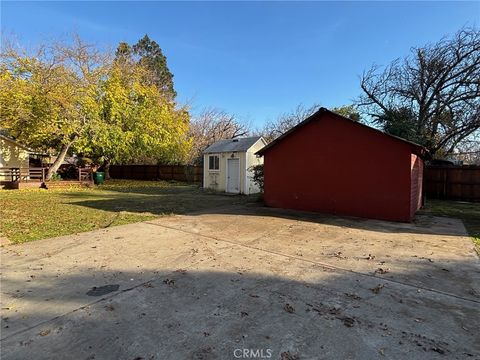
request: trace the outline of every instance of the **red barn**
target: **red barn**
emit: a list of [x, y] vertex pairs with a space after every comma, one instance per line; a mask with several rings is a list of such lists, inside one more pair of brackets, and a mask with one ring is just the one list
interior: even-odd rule
[[410, 222], [415, 213], [422, 206], [422, 195], [423, 159], [429, 154], [422, 146], [388, 134], [321, 108], [320, 110], [256, 153], [264, 156], [264, 200], [267, 206], [396, 221]]

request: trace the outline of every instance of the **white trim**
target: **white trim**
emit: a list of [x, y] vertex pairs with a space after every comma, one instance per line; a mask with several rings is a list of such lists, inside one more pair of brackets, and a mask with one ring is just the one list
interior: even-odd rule
[[207, 183], [207, 173], [208, 165], [206, 160], [205, 162], [205, 158], [206, 156], [208, 160], [208, 156], [206, 155], [204, 155], [204, 160], [203, 183], [203, 188], [208, 188]]
[[245, 159], [245, 174], [243, 194], [249, 195], [250, 191], [250, 188], [248, 180], [248, 176], [249, 160], [248, 152], [246, 152], [244, 153]]
[[[213, 172], [218, 173], [220, 172], [220, 154], [218, 153], [207, 154], [207, 168], [209, 172]], [[210, 157], [217, 157], [218, 159], [218, 169], [210, 169]], [[214, 164], [215, 166], [215, 162], [214, 160]]]

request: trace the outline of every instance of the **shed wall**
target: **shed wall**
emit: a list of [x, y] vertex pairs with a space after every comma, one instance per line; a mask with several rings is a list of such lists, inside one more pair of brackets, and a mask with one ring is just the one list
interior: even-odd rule
[[416, 212], [422, 205], [423, 196], [422, 198], [423, 190], [423, 173], [424, 167], [423, 160], [415, 154], [411, 154], [411, 194], [410, 215], [412, 219]]
[[411, 161], [411, 151], [408, 145], [346, 120], [334, 119], [326, 115], [317, 121], [311, 121], [288, 136], [264, 154], [265, 190], [264, 199], [268, 206], [389, 220], [400, 221], [410, 221], [411, 215], [410, 205]]
[[[251, 166], [263, 163], [263, 157], [257, 157], [255, 153], [264, 147], [265, 143], [263, 139], [259, 139], [256, 143], [251, 146], [247, 151], [237, 152], [225, 152], [204, 154], [204, 163], [203, 167], [204, 171], [204, 188], [208, 188], [217, 191], [222, 192], [226, 191], [227, 181], [227, 158], [239, 158], [240, 172], [240, 194], [249, 194], [258, 193], [260, 190], [257, 185], [252, 181], [253, 173], [251, 170]], [[209, 170], [209, 155], [215, 155], [219, 156], [219, 171]]]
[[260, 191], [259, 187], [254, 183], [253, 178], [253, 172], [251, 167], [256, 165], [263, 164], [263, 157], [255, 155], [255, 153], [264, 147], [265, 143], [261, 139], [251, 147], [246, 153], [246, 175], [245, 184], [246, 182], [245, 194], [252, 194], [259, 193]]
[[[208, 188], [217, 191], [222, 192], [226, 191], [227, 169], [227, 159], [232, 157], [239, 158], [240, 168], [240, 192], [245, 194], [246, 174], [246, 156], [245, 152], [231, 152], [227, 153], [213, 153], [204, 155], [204, 188]], [[219, 155], [219, 170], [209, 170], [209, 161], [208, 157], [211, 155]]]

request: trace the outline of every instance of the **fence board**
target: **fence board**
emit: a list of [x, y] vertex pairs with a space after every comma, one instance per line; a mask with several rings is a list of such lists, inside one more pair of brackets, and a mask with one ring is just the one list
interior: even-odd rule
[[[454, 200], [480, 202], [480, 166], [427, 166], [425, 169], [425, 190], [427, 198], [447, 199]], [[167, 165], [112, 165], [110, 168], [110, 177], [118, 179], [155, 180], [172, 180], [193, 183], [201, 183], [203, 180], [203, 166]]]
[[203, 166], [172, 165], [110, 165], [110, 174], [111, 178], [118, 179], [153, 180], [171, 180], [192, 183], [201, 183], [203, 180]]
[[427, 166], [425, 170], [425, 185], [426, 197], [431, 198], [465, 201], [480, 201], [480, 166]]

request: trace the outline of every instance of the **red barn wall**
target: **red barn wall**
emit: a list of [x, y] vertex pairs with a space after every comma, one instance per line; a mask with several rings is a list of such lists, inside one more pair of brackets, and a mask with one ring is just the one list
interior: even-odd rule
[[347, 120], [332, 117], [327, 114], [316, 120], [312, 120], [286, 137], [279, 143], [269, 149], [264, 155], [264, 200], [268, 206], [389, 220], [398, 221], [411, 221], [410, 199], [411, 167], [411, 150], [409, 145]]
[[410, 211], [410, 215], [412, 219], [416, 212], [422, 205], [423, 183], [423, 169], [424, 167], [423, 160], [415, 154], [411, 154], [411, 190]]

